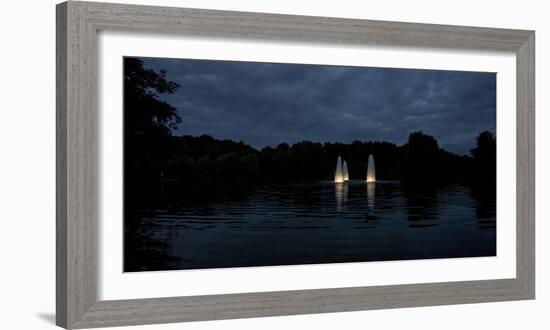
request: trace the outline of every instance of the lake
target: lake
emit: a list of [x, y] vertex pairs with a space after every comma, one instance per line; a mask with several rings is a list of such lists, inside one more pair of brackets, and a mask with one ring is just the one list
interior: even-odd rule
[[496, 256], [496, 205], [494, 194], [480, 193], [467, 186], [457, 184], [404, 186], [400, 182], [380, 181], [372, 184], [353, 180], [342, 185], [327, 181], [257, 184], [230, 183], [222, 184], [190, 184], [157, 205], [139, 208], [125, 219], [124, 271], [140, 271], [327, 263], [488, 256]]

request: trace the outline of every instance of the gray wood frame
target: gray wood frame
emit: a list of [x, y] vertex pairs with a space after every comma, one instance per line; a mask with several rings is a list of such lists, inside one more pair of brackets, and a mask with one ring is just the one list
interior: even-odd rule
[[[68, 2], [57, 5], [57, 184], [56, 315], [57, 324], [66, 328], [79, 328], [300, 314], [451, 304], [530, 299], [535, 297], [535, 69], [535, 35], [533, 31], [314, 17], [145, 6], [84, 2]], [[109, 301], [97, 301], [97, 251], [98, 189], [97, 172], [98, 141], [97, 96], [97, 34], [100, 30], [157, 33], [289, 41], [306, 43], [321, 42], [364, 45], [370, 44], [440, 48], [509, 51], [516, 52], [517, 63], [517, 278], [509, 279], [288, 291]]]

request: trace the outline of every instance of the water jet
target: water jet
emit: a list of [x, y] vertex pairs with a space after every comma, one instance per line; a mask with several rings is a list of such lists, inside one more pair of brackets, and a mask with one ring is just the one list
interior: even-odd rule
[[349, 175], [348, 170], [347, 163], [344, 159], [343, 166], [343, 177], [344, 181], [349, 181]]
[[368, 160], [367, 172], [366, 181], [367, 183], [372, 182], [376, 182], [375, 167], [374, 158], [372, 154], [370, 154]]
[[342, 157], [338, 156], [334, 178], [334, 182], [337, 183], [343, 183], [344, 181], [343, 171], [341, 158]]

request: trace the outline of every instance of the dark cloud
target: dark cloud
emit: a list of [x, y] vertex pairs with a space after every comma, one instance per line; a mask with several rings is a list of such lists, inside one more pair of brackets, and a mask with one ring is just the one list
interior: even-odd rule
[[217, 61], [162, 59], [144, 59], [146, 66], [155, 70], [166, 69], [168, 79], [178, 82], [182, 86], [175, 94], [162, 97], [177, 108], [182, 120], [180, 127], [173, 133], [195, 135], [208, 134], [218, 138], [240, 140], [255, 147], [274, 146], [283, 142], [292, 143], [304, 140], [323, 142], [351, 142], [355, 140], [389, 141], [398, 144], [405, 143], [410, 132], [421, 130], [436, 137], [442, 147], [455, 153], [466, 154], [473, 145], [477, 134], [484, 130], [496, 131], [496, 75], [491, 73], [377, 68]]

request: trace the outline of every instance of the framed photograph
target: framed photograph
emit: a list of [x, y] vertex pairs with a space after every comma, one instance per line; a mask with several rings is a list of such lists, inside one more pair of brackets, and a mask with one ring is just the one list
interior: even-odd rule
[[452, 304], [531, 299], [535, 297], [534, 165], [535, 31], [438, 25], [68, 1], [57, 6], [57, 324], [68, 329]]

